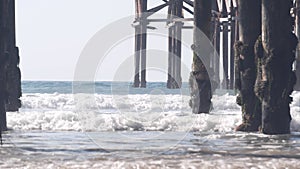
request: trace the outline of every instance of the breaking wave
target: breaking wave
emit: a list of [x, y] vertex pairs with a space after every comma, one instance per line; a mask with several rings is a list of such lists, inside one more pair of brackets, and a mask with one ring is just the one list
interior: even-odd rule
[[[235, 127], [241, 122], [241, 114], [240, 107], [235, 104], [235, 96], [227, 94], [221, 95], [214, 95], [213, 99], [214, 109], [210, 114], [199, 114], [201, 115], [192, 114], [188, 104], [189, 100], [189, 96], [175, 95], [153, 95], [149, 94], [121, 95], [116, 96], [97, 94], [93, 95], [75, 94], [61, 94], [57, 93], [51, 94], [33, 94], [24, 94], [22, 98], [22, 107], [19, 112], [7, 112], [8, 127], [17, 130], [39, 130], [62, 131], [118, 131], [122, 130], [137, 131], [227, 131], [233, 131]], [[300, 92], [293, 92], [294, 101], [291, 105], [291, 112], [293, 119], [291, 125], [291, 129], [296, 132], [300, 131]]]

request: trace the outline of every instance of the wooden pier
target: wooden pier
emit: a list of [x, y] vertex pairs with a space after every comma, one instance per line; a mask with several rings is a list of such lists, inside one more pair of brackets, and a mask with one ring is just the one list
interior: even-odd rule
[[[215, 57], [203, 56], [199, 57], [197, 51], [201, 46], [196, 36], [194, 38], [194, 43], [191, 47], [194, 53], [193, 60], [193, 66], [191, 74], [191, 91], [192, 101], [193, 113], [208, 113], [211, 109], [211, 103], [212, 91], [217, 87], [224, 89], [238, 89], [241, 94], [237, 99], [238, 103], [242, 106], [244, 126], [241, 125], [240, 131], [250, 131], [248, 124], [251, 120], [253, 115], [249, 108], [259, 106], [259, 124], [254, 124], [257, 131], [260, 124], [262, 131], [267, 134], [288, 134], [291, 120], [289, 105], [292, 100], [290, 96], [298, 75], [298, 82], [295, 88], [300, 90], [300, 45], [296, 47], [300, 34], [300, 0], [211, 0], [162, 0], [160, 4], [148, 10], [148, 0], [135, 0], [136, 15], [134, 23], [135, 29], [135, 58], [134, 62], [135, 71], [133, 87], [146, 88], [147, 29], [153, 29], [150, 24], [154, 22], [162, 22], [168, 25], [168, 68], [168, 74], [167, 87], [171, 89], [181, 88], [182, 84], [181, 74], [182, 44], [182, 29], [194, 29], [194, 36], [198, 27], [211, 41], [216, 50]], [[0, 131], [7, 129], [6, 122], [6, 111], [18, 111], [21, 105], [21, 73], [19, 67], [19, 52], [16, 46], [15, 9], [15, 0], [0, 0]], [[165, 8], [169, 9], [166, 18], [149, 18], [155, 13]], [[183, 22], [194, 22], [194, 27], [185, 27]], [[184, 12], [192, 14], [194, 18], [185, 18]], [[254, 25], [251, 21], [253, 12], [257, 19]], [[255, 102], [249, 101], [250, 95], [254, 98]], [[254, 37], [252, 30], [256, 32]], [[251, 95], [247, 91], [251, 89]], [[292, 69], [293, 64], [296, 70]], [[297, 59], [295, 63], [295, 54]]]
[[[184, 18], [184, 12], [194, 15], [194, 1], [188, 0], [162, 0], [162, 3], [151, 9], [147, 8], [148, 0], [135, 0], [136, 12], [136, 17], [134, 22], [136, 35], [135, 36], [135, 76], [133, 86], [136, 87], [146, 87], [146, 78], [147, 38], [147, 29], [151, 28], [150, 24], [153, 22], [162, 22], [167, 24], [169, 33], [168, 38], [168, 73], [167, 88], [173, 89], [180, 88], [182, 84], [181, 73], [182, 46], [181, 42], [183, 29], [193, 29], [193, 27], [185, 27], [183, 22], [190, 22], [194, 21], [194, 18]], [[211, 28], [211, 34], [210, 38], [216, 49], [216, 57], [211, 58], [211, 67], [214, 71], [215, 76], [214, 80], [220, 84], [220, 74], [223, 78], [222, 85], [220, 88], [227, 89], [234, 89], [234, 51], [233, 46], [236, 40], [238, 40], [237, 3], [233, 0], [217, 0], [212, 1], [211, 20], [213, 26]], [[163, 18], [149, 19], [150, 16], [164, 8], [168, 9], [167, 18]], [[219, 68], [223, 66], [223, 70]], [[222, 50], [219, 49], [222, 45]], [[217, 56], [223, 57], [221, 59]]]

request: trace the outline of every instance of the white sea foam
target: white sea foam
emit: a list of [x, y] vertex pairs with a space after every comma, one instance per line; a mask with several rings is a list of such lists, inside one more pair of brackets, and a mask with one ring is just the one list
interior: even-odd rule
[[[240, 108], [235, 102], [235, 96], [227, 94], [220, 96], [214, 95], [213, 100], [214, 110], [209, 114], [202, 114], [198, 115], [192, 114], [188, 104], [189, 96], [173, 95], [119, 95], [115, 96], [98, 94], [94, 95], [82, 95], [62, 94], [24, 94], [22, 98], [22, 108], [19, 113], [15, 112], [8, 112], [8, 126], [13, 129], [18, 130], [30, 130], [79, 131], [85, 130], [90, 131], [105, 131], [128, 130], [166, 131], [232, 131], [241, 121], [241, 115]], [[292, 131], [300, 131], [300, 92], [293, 92], [294, 101], [291, 105], [291, 112], [293, 119], [291, 125]]]

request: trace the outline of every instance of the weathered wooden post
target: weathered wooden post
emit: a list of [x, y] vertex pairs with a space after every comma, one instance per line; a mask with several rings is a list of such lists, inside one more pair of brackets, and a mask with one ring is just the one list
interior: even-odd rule
[[213, 11], [212, 15], [213, 21], [214, 26], [212, 27], [215, 29], [212, 29], [213, 33], [211, 34], [213, 34], [212, 38], [214, 47], [215, 48], [214, 57], [214, 64], [212, 64], [212, 65], [214, 69], [214, 79], [217, 84], [220, 84], [220, 34], [221, 30], [220, 23], [220, 16], [219, 7], [217, 3], [217, 1], [212, 1], [212, 7]]
[[211, 38], [213, 44], [215, 49], [213, 56], [211, 59], [211, 65], [215, 74], [214, 73], [214, 78], [213, 80], [219, 84], [220, 82], [220, 69], [219, 71], [220, 65], [219, 55], [220, 51], [220, 26], [219, 15], [219, 11], [217, 3], [217, 1], [212, 1], [212, 15]]
[[233, 1], [233, 6], [235, 10], [235, 42], [233, 47], [232, 45], [234, 52], [234, 90], [238, 90], [238, 85], [237, 87], [238, 82], [236, 81], [237, 79], [240, 80], [240, 73], [237, 66], [236, 65], [237, 60], [236, 55], [237, 55], [236, 52], [237, 52], [235, 48], [235, 43], [240, 40], [239, 31], [240, 27], [239, 26], [239, 15], [238, 4], [238, 0], [233, 0], [232, 3]]
[[[183, 23], [179, 21], [176, 21], [175, 24], [175, 38], [176, 36], [174, 43], [175, 44], [174, 48], [175, 52], [174, 59], [174, 80], [175, 80], [172, 88], [181, 88], [182, 83], [181, 74], [181, 57], [182, 45], [181, 41], [182, 37], [182, 29]], [[178, 19], [183, 18], [183, 0], [176, 0], [175, 3], [175, 17]]]
[[262, 0], [262, 37], [261, 41], [257, 43], [257, 53], [259, 60], [260, 70], [258, 78], [258, 82], [256, 85], [256, 92], [262, 101], [262, 132], [266, 134], [285, 134], [290, 133], [290, 124], [291, 118], [289, 105], [293, 99], [289, 96], [293, 92], [293, 87], [296, 81], [295, 73], [292, 70], [292, 66], [295, 59], [295, 53], [294, 53], [298, 41], [296, 36], [292, 32], [292, 18], [290, 14], [290, 10], [292, 6], [292, 1], [282, 0]]
[[[135, 66], [135, 71], [133, 87], [140, 87], [145, 88], [146, 86], [146, 59], [147, 51], [146, 53], [147, 41], [147, 0], [135, 0], [136, 11], [135, 14], [135, 24], [134, 22], [135, 30], [135, 60], [134, 58]], [[141, 75], [141, 82], [140, 79], [140, 73]]]
[[141, 14], [141, 0], [135, 0], [135, 4], [136, 9], [135, 16], [135, 21], [136, 25], [134, 25], [135, 27], [135, 57], [134, 61], [135, 65], [135, 69], [134, 82], [133, 87], [137, 87], [136, 88], [140, 86], [140, 65], [141, 51], [140, 53], [141, 47], [141, 30], [140, 26]]
[[147, 41], [147, 14], [146, 16], [148, 0], [141, 0], [141, 13], [142, 11], [141, 18], [141, 82], [140, 87], [145, 88], [146, 86], [146, 59], [147, 51], [146, 53]]
[[2, 131], [7, 130], [6, 114], [5, 105], [7, 98], [7, 81], [6, 77], [8, 60], [7, 50], [7, 46], [8, 26], [7, 20], [8, 16], [8, 2], [7, 0], [4, 0], [0, 1], [0, 130]]
[[15, 0], [8, 0], [7, 9], [8, 7], [8, 19], [7, 17], [8, 29], [9, 29], [7, 37], [7, 50], [9, 54], [9, 63], [7, 69], [7, 82], [8, 98], [6, 106], [6, 110], [9, 111], [17, 111], [21, 107], [21, 103], [20, 98], [22, 94], [21, 89], [21, 74], [19, 66], [19, 50], [16, 46], [16, 37], [15, 16]]
[[230, 51], [231, 49], [230, 56], [230, 86], [229, 84], [230, 89], [234, 89], [234, 74], [235, 76], [234, 67], [234, 59], [235, 54], [234, 45], [236, 41], [236, 8], [234, 6], [230, 6], [230, 13], [229, 17], [230, 27], [230, 36], [231, 34], [230, 43]]
[[[173, 85], [174, 81], [174, 76], [173, 72], [174, 66], [174, 47], [174, 33], [175, 29], [174, 26], [171, 26], [169, 25], [169, 30], [168, 28], [169, 33], [168, 38], [168, 73], [167, 88], [171, 89]], [[169, 0], [172, 2], [169, 6], [168, 11], [168, 19], [172, 20], [174, 16], [175, 6], [174, 0]], [[172, 23], [170, 22], [168, 22], [168, 24]]]
[[[1, 45], [0, 50], [1, 48], [0, 60], [1, 64], [0, 62], [0, 130], [4, 131], [7, 130], [7, 123], [5, 105], [6, 103], [8, 98], [7, 85], [7, 69], [9, 62], [9, 56], [7, 52], [5, 52], [2, 50], [4, 45], [3, 44], [3, 40], [1, 37]], [[0, 34], [2, 34], [2, 29], [0, 32], [1, 32]]]
[[235, 41], [238, 41], [239, 39], [239, 19], [238, 4], [238, 0], [232, 0], [233, 6], [233, 8], [235, 12], [234, 16], [235, 24]]
[[0, 3], [0, 130], [7, 130], [6, 119], [6, 111], [17, 111], [21, 107], [21, 103], [20, 99], [21, 95], [21, 73], [19, 67], [19, 52], [16, 46], [15, 17], [15, 0], [2, 0]]
[[168, 22], [169, 30], [169, 47], [168, 72], [168, 76], [167, 87], [171, 89], [173, 89], [180, 88], [182, 83], [181, 76], [181, 50], [182, 46], [181, 42], [182, 30], [183, 23], [178, 21], [173, 20], [176, 19], [183, 18], [183, 0], [171, 0], [170, 3], [168, 11], [168, 17], [171, 21]]
[[214, 69], [215, 77], [214, 75], [215, 79], [215, 80], [217, 84], [220, 84], [220, 34], [221, 30], [219, 18], [220, 17], [216, 18], [216, 19], [215, 25], [216, 23], [215, 31], [215, 39], [214, 46], [216, 51], [215, 56], [215, 66], [214, 64], [215, 70]]
[[192, 70], [190, 78], [191, 98], [190, 105], [193, 109], [193, 113], [209, 113], [211, 108], [212, 88], [209, 75], [209, 68], [210, 62], [209, 64], [210, 59], [201, 60], [200, 58], [210, 57], [208, 56], [198, 56], [201, 52], [201, 45], [200, 47], [201, 41], [200, 34], [199, 30], [203, 32], [207, 37], [210, 37], [211, 12], [211, 8], [212, 4], [211, 1], [203, 0], [194, 0], [194, 22], [195, 26], [194, 31], [194, 44], [192, 48], [194, 50], [193, 63]]
[[240, 41], [235, 44], [235, 51], [236, 55], [235, 59], [236, 73], [236, 86], [239, 91], [239, 95], [237, 98], [237, 102], [242, 108], [242, 117], [243, 119], [242, 124], [237, 127], [236, 130], [241, 131], [258, 131], [258, 129], [261, 124], [261, 107], [259, 99], [256, 96], [254, 92], [254, 87], [256, 79], [256, 72], [255, 57], [254, 46], [257, 39], [261, 33], [261, 0], [253, 0], [249, 1], [245, 0], [238, 0], [239, 25]]
[[[296, 71], [297, 81], [295, 86], [294, 89], [300, 91], [300, 43], [298, 43], [296, 51]], [[295, 24], [296, 22], [295, 32], [298, 38], [299, 41], [300, 37], [300, 0], [296, 0], [296, 5], [295, 12], [296, 20]]]
[[223, 41], [223, 73], [224, 71], [223, 76], [224, 74], [223, 81], [223, 88], [225, 89], [229, 89], [229, 77], [228, 68], [229, 64], [228, 53], [228, 23], [229, 22], [226, 21], [222, 22], [222, 26], [223, 38], [222, 43]]

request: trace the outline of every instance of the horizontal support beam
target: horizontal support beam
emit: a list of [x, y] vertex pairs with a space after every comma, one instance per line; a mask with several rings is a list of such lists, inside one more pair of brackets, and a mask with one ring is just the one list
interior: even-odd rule
[[194, 19], [192, 18], [174, 18], [172, 19], [147, 19], [148, 22], [187, 22], [194, 21]]
[[194, 29], [194, 26], [183, 26], [182, 29]]

